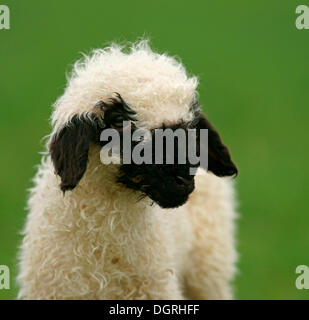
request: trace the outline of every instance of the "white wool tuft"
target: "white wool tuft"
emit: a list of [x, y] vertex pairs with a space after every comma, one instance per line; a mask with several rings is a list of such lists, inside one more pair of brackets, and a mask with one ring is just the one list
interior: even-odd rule
[[143, 40], [130, 46], [126, 53], [125, 47], [114, 44], [107, 48], [94, 50], [90, 56], [84, 55], [83, 59], [76, 62], [68, 82], [64, 95], [58, 99], [54, 106], [55, 110], [51, 119], [56, 131], [74, 115], [90, 112], [98, 100], [108, 100], [117, 91], [129, 105], [136, 111], [143, 126], [147, 128], [160, 125], [165, 121], [176, 121], [182, 118], [188, 121], [188, 110], [190, 103], [194, 99], [198, 82], [197, 78], [188, 76], [182, 64], [174, 58], [164, 54], [159, 54], [152, 51], [147, 40]]

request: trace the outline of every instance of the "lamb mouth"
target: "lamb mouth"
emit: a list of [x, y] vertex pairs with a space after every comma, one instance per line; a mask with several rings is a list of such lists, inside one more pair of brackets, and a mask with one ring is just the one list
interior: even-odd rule
[[185, 204], [188, 199], [189, 195], [188, 196], [176, 201], [177, 200], [170, 200], [172, 199], [165, 200], [167, 199], [161, 200], [156, 200], [152, 199], [155, 203], [159, 205], [161, 208], [166, 209], [176, 208], [181, 206]]
[[174, 208], [180, 207], [186, 203], [190, 195], [194, 189], [194, 187], [190, 188], [192, 189], [185, 191], [187, 192], [178, 192], [178, 194], [172, 193], [174, 194], [164, 193], [164, 194], [156, 190], [152, 190], [147, 192], [148, 193], [144, 193], [144, 197], [148, 196], [149, 198], [163, 209]]

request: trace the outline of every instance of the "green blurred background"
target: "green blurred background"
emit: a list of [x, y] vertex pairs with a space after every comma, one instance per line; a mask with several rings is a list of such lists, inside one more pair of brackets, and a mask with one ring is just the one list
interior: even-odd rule
[[0, 30], [0, 132], [1, 142], [0, 171], [0, 264], [8, 265], [11, 270], [11, 290], [0, 290], [0, 299], [14, 299], [18, 291], [15, 284], [17, 247], [20, 241], [19, 233], [25, 221], [27, 191], [40, 159], [39, 152], [43, 150], [42, 137], [50, 132], [49, 121], [51, 105], [63, 91], [65, 84], [65, 74], [81, 52], [88, 52], [93, 48], [101, 47], [111, 41], [133, 41], [142, 36], [150, 37], [153, 48], [180, 57], [190, 72], [200, 77], [200, 98], [205, 111], [221, 133], [225, 142], [229, 146], [240, 171], [237, 183], [240, 216], [238, 226], [239, 273], [235, 282], [236, 299], [309, 299], [309, 290], [297, 290], [295, 286], [295, 268], [301, 264], [309, 265], [309, 216], [307, 207], [309, 168], [308, 164], [309, 68], [309, 30], [296, 30], [296, 6], [309, 1], [282, 1], [278, 0], [240, 1], [217, 1], [213, 0], [189, 1], [153, 1], [149, 0], [131, 1], [68, 1], [0, 0], [0, 4], [7, 4], [11, 11], [11, 30]]

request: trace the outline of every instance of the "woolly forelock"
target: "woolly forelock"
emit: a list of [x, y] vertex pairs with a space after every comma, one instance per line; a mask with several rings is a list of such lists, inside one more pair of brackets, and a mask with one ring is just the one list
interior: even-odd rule
[[173, 123], [180, 120], [191, 121], [193, 116], [189, 109], [197, 94], [196, 90], [198, 83], [197, 77], [189, 77], [183, 65], [176, 58], [163, 54], [153, 52], [149, 45], [149, 40], [143, 40], [132, 44], [128, 48], [115, 44], [103, 49], [94, 50], [90, 55], [86, 55], [80, 60], [75, 63], [67, 84], [64, 94], [55, 102], [52, 122], [55, 133], [75, 115], [86, 115], [91, 112], [98, 101], [107, 101], [115, 96], [115, 92], [119, 93], [126, 102], [137, 114], [138, 126], [149, 129], [157, 127], [167, 122]]

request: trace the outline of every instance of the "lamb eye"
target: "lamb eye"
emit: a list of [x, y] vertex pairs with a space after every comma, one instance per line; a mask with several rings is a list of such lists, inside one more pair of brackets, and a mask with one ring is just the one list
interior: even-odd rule
[[121, 128], [123, 125], [124, 117], [122, 115], [118, 115], [114, 117], [112, 121], [112, 126], [117, 128]]
[[142, 181], [142, 177], [138, 175], [138, 176], [133, 177], [132, 180], [134, 183], [138, 183]]

